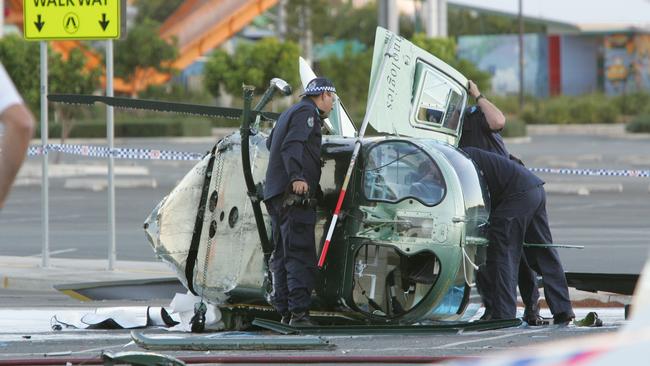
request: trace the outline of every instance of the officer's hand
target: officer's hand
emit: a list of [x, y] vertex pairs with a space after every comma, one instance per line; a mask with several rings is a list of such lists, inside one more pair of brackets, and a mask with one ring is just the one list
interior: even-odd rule
[[308, 185], [305, 181], [299, 180], [297, 180], [292, 183], [292, 189], [295, 194], [300, 195], [306, 194], [308, 191]]
[[471, 97], [475, 98], [479, 96], [480, 94], [480, 92], [477, 85], [472, 81], [470, 80], [468, 80], [468, 87], [469, 85], [468, 91]]

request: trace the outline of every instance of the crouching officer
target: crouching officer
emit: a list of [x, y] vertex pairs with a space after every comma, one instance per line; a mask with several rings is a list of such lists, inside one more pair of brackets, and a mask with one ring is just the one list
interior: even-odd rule
[[[488, 283], [484, 291], [488, 295], [492, 308], [492, 319], [511, 319], [516, 317], [516, 299], [517, 275], [523, 251], [523, 243], [548, 244], [553, 243], [546, 213], [546, 198], [543, 181], [521, 165], [500, 155], [475, 148], [465, 148], [464, 151], [471, 157], [482, 172], [489, 189], [491, 200], [490, 227], [488, 233], [489, 242], [486, 265]], [[555, 324], [567, 323], [576, 316], [573, 312], [564, 271], [557, 252], [553, 247], [543, 250], [526, 252], [529, 266], [543, 277], [545, 298], [553, 315]]]
[[[510, 154], [506, 147], [500, 132], [506, 126], [506, 119], [503, 113], [481, 93], [477, 85], [471, 79], [468, 83], [468, 93], [475, 99], [476, 104], [466, 109], [461, 137], [459, 143], [459, 148], [473, 147], [498, 154], [522, 164], [521, 160]], [[546, 322], [540, 317], [538, 305], [539, 293], [536, 273], [532, 271], [527, 261], [527, 255], [522, 255], [519, 267], [518, 278], [519, 290], [525, 307], [523, 318], [529, 325], [542, 325]], [[491, 308], [487, 296], [484, 296], [482, 283], [487, 281], [485, 277], [485, 265], [481, 265], [477, 272], [477, 286], [485, 307], [485, 313], [481, 319], [489, 320], [491, 316]], [[526, 247], [523, 252], [527, 254], [531, 249]]]
[[264, 190], [264, 200], [272, 222], [272, 235], [274, 248], [269, 265], [272, 276], [272, 284], [271, 303], [282, 316], [282, 322], [297, 326], [304, 325], [312, 325], [308, 313], [311, 302], [311, 293], [314, 287], [316, 268], [315, 226], [316, 216], [314, 201], [316, 193], [319, 189], [321, 170], [320, 150], [322, 137], [321, 132], [322, 120], [327, 117], [333, 106], [336, 91], [331, 81], [325, 78], [315, 78], [307, 85], [300, 101], [282, 113], [268, 139], [267, 144], [270, 154]]

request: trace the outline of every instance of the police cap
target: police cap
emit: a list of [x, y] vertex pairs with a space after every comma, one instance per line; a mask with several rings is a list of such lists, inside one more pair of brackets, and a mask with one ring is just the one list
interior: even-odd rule
[[329, 92], [336, 93], [336, 90], [332, 82], [328, 79], [324, 77], [318, 77], [311, 80], [307, 85], [304, 92], [300, 96], [310, 95], [311, 96], [315, 95], [319, 95], [325, 92]]

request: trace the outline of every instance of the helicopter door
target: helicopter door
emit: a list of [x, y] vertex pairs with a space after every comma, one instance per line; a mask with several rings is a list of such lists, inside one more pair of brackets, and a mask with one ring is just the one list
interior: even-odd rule
[[[400, 37], [394, 37], [395, 41], [388, 47], [387, 41], [393, 34], [387, 30], [379, 27], [376, 34], [370, 83], [369, 98], [378, 92], [378, 102], [369, 108], [369, 122], [379, 132], [402, 136], [433, 139], [457, 146], [462, 128], [462, 119], [467, 99], [467, 78], [441, 60]], [[379, 70], [380, 60], [386, 52], [391, 54], [390, 60]]]

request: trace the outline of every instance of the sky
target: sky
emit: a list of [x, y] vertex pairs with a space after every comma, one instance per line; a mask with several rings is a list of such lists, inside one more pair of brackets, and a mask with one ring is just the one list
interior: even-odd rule
[[[650, 0], [523, 0], [523, 15], [578, 24], [626, 24], [650, 27]], [[447, 0], [451, 3], [465, 4], [479, 7], [518, 13], [518, 6], [519, 0]]]

